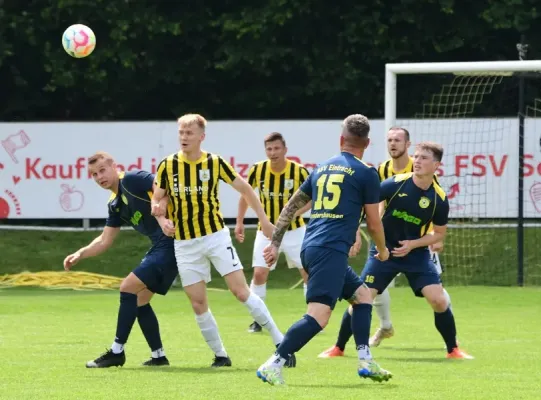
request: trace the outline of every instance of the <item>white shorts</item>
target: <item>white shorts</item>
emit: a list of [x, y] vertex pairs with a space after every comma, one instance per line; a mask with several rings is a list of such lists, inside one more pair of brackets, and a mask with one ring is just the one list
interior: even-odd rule
[[430, 250], [429, 249], [431, 259], [434, 263], [436, 267], [436, 269], [439, 275], [441, 275], [443, 271], [442, 266], [440, 261], [439, 256], [437, 252], [433, 252]]
[[211, 281], [211, 263], [222, 277], [234, 271], [244, 269], [232, 242], [228, 227], [217, 232], [198, 238], [186, 240], [174, 240], [175, 255], [180, 278], [183, 286], [189, 286], [204, 280], [207, 283]]
[[[280, 247], [279, 252], [285, 254], [288, 267], [301, 269], [302, 265], [300, 255], [302, 245], [306, 230], [306, 226], [302, 226], [296, 229], [285, 233]], [[270, 240], [266, 238], [261, 231], [257, 231], [256, 238], [254, 244], [252, 266], [257, 267], [268, 267], [263, 256], [263, 251], [266, 246], [270, 244]], [[269, 268], [273, 271], [276, 267], [276, 263]]]

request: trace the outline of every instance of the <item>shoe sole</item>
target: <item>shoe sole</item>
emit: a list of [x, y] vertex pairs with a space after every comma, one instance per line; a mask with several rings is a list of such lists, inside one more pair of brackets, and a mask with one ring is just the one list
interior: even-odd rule
[[384, 375], [374, 375], [369, 373], [371, 372], [363, 370], [359, 370], [358, 373], [359, 377], [365, 379], [369, 379], [376, 382], [380, 383], [388, 381], [392, 378], [392, 374]]

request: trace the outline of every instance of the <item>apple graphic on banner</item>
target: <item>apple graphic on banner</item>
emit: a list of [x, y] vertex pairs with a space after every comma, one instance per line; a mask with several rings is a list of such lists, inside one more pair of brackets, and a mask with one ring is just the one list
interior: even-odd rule
[[4, 219], [8, 217], [9, 216], [10, 208], [9, 204], [4, 198], [0, 197], [0, 219]]
[[61, 187], [63, 192], [60, 196], [60, 204], [63, 210], [67, 212], [72, 212], [77, 211], [81, 209], [84, 203], [84, 196], [82, 192], [74, 189], [76, 188], [62, 183]]

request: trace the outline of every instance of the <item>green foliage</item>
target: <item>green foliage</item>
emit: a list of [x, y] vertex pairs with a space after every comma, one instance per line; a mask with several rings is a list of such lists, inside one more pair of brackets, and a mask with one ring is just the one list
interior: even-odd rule
[[[331, 4], [321, 1], [295, 0], [269, 0], [262, 2], [191, 2], [190, 6], [177, 2], [50, 0], [0, 3], [0, 89], [3, 94], [0, 104], [0, 116], [3, 120], [128, 119], [153, 119], [172, 118], [181, 112], [198, 111], [214, 118], [335, 118], [358, 109], [373, 117], [382, 116], [384, 64], [388, 62], [474, 61], [517, 58], [515, 46], [521, 33], [525, 33], [530, 44], [530, 57], [534, 57], [541, 38], [538, 28], [540, 17], [534, 0], [482, 0], [465, 4], [451, 0], [377, 0], [369, 4], [351, 2]], [[61, 34], [72, 23], [85, 23], [93, 29], [97, 37], [97, 48], [89, 58], [76, 60], [68, 56], [61, 47]], [[415, 99], [416, 84], [407, 88]]]

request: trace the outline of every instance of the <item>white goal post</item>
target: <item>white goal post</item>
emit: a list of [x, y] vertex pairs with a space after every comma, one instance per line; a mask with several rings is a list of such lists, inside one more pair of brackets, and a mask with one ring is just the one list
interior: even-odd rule
[[504, 61], [462, 62], [428, 63], [414, 63], [386, 64], [385, 69], [385, 127], [386, 131], [395, 124], [396, 116], [397, 74], [426, 74], [449, 73], [467, 73], [471, 74], [482, 73], [502, 74], [518, 72], [526, 72], [541, 71], [541, 60], [526, 60], [524, 61]]

